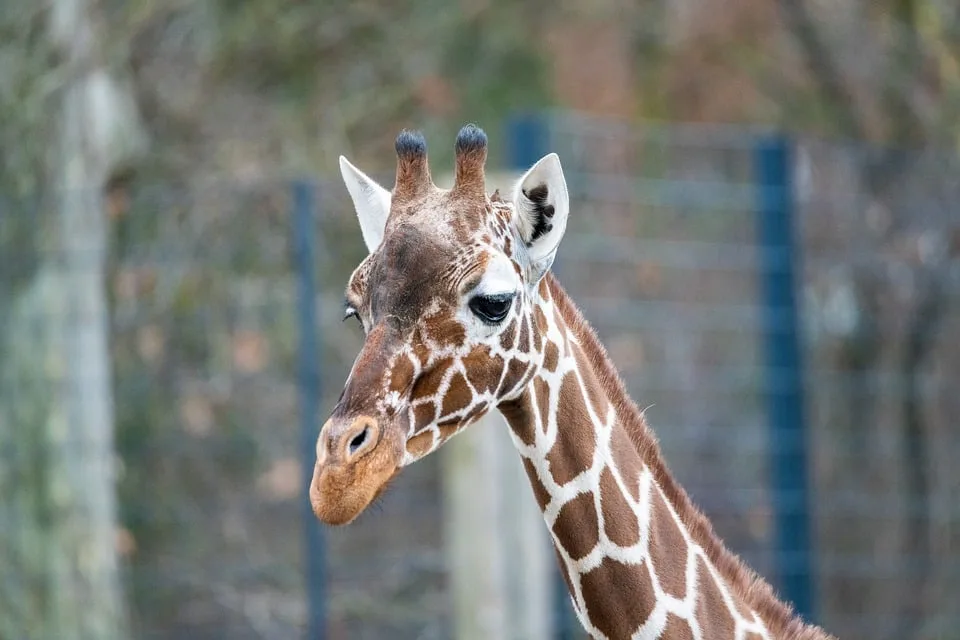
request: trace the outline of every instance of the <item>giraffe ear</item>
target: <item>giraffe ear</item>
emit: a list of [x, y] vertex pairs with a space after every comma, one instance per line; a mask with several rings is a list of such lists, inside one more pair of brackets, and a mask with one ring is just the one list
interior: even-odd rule
[[354, 166], [345, 157], [341, 156], [339, 160], [342, 177], [353, 201], [360, 225], [363, 238], [369, 252], [375, 251], [382, 241], [391, 203], [391, 194], [372, 179]]
[[559, 158], [555, 152], [540, 159], [521, 179], [514, 190], [514, 201], [517, 227], [526, 246], [531, 265], [538, 279], [550, 268], [560, 241], [565, 231], [569, 209], [569, 197], [565, 180]]

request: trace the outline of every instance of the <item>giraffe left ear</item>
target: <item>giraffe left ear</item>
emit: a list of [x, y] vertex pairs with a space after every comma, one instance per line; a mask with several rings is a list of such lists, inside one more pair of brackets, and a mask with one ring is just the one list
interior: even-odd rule
[[392, 199], [391, 194], [372, 179], [354, 166], [345, 157], [340, 156], [340, 165], [342, 177], [353, 201], [360, 225], [363, 238], [370, 253], [374, 252], [381, 243], [390, 209]]
[[514, 200], [517, 227], [526, 246], [533, 274], [537, 280], [550, 268], [566, 226], [569, 209], [569, 197], [563, 172], [558, 155], [553, 152], [540, 160], [523, 176], [515, 188]]

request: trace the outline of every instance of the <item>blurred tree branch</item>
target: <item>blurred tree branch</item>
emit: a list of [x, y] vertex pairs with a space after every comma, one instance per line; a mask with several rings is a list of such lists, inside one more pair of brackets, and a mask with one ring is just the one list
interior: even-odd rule
[[[778, 8], [791, 35], [799, 45], [816, 92], [836, 118], [841, 133], [859, 142], [882, 136], [887, 146], [882, 150], [861, 155], [859, 165], [860, 180], [871, 201], [893, 214], [893, 221], [876, 237], [880, 250], [888, 253], [898, 244], [920, 245], [945, 231], [935, 220], [918, 220], [912, 204], [898, 206], [891, 186], [905, 180], [921, 156], [909, 149], [924, 146], [936, 147], [945, 134], [956, 141], [959, 131], [957, 113], [960, 80], [955, 53], [956, 15], [948, 28], [943, 26], [938, 7], [926, 0], [889, 0], [869, 7], [879, 15], [871, 33], [883, 66], [875, 81], [858, 83], [869, 100], [879, 106], [883, 134], [867, 126], [867, 116], [854, 97], [855, 78], [844, 78], [840, 51], [831, 43], [803, 0], [778, 0]], [[902, 447], [900, 459], [902, 510], [899, 538], [902, 551], [911, 563], [911, 571], [903, 577], [896, 598], [900, 613], [891, 637], [909, 637], [917, 633], [923, 620], [925, 596], [932, 577], [931, 538], [931, 445], [931, 430], [923, 411], [921, 391], [922, 369], [938, 340], [945, 315], [946, 294], [944, 286], [952, 258], [949, 251], [929, 251], [914, 264], [912, 307], [903, 336], [903, 351], [895, 356], [905, 388], [900, 403]], [[876, 263], [854, 269], [849, 281], [858, 300], [870, 300], [886, 294], [890, 284], [875, 286]], [[868, 430], [880, 399], [850, 390], [859, 407], [851, 417], [850, 429]], [[843, 355], [850, 345], [841, 345], [839, 367], [844, 368]], [[936, 78], [931, 80], [930, 68], [934, 66]], [[953, 203], [939, 203], [948, 211]], [[862, 365], [853, 369], [862, 374]], [[860, 532], [865, 539], [873, 534]]]
[[778, 0], [777, 5], [788, 29], [801, 47], [812, 79], [817, 85], [819, 92], [839, 121], [840, 133], [857, 140], [867, 140], [867, 134], [853, 97], [847, 89], [835, 59], [830, 51], [825, 39], [818, 29], [803, 0]]

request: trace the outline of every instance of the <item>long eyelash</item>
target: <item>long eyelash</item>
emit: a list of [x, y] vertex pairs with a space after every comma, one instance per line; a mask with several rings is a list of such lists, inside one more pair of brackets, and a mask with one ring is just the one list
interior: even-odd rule
[[356, 308], [352, 306], [349, 302], [345, 301], [344, 304], [343, 314], [342, 321], [346, 321], [349, 317], [357, 317], [359, 320], [359, 314]]

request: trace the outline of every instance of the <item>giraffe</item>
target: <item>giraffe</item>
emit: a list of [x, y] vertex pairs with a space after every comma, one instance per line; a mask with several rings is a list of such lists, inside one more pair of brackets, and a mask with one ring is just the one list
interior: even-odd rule
[[402, 131], [396, 139], [397, 167], [394, 187], [389, 192], [341, 156], [341, 173], [355, 208], [368, 254], [352, 274], [346, 288], [344, 319], [356, 318], [366, 338], [331, 415], [321, 429], [309, 495], [316, 517], [332, 526], [349, 523], [380, 495], [402, 468], [426, 456], [495, 407], [503, 414], [543, 516], [578, 619], [592, 638], [746, 639], [826, 640], [832, 636], [795, 616], [766, 583], [723, 546], [709, 523], [669, 472], [644, 415], [630, 397], [598, 337], [550, 271], [568, 220], [569, 195], [558, 155], [545, 155], [520, 178], [511, 196], [487, 195], [484, 174], [488, 140], [481, 129], [467, 124], [455, 139], [455, 182], [449, 191], [436, 187], [431, 179], [425, 140], [418, 132]]

